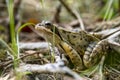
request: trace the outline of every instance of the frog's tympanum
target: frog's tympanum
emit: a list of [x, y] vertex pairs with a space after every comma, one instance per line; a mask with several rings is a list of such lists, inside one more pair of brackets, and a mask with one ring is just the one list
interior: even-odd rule
[[[75, 69], [81, 70], [87, 68], [88, 68], [94, 65], [98, 62], [99, 62], [103, 54], [104, 55], [105, 55], [107, 50], [111, 47], [111, 48], [116, 49], [116, 51], [120, 52], [120, 34], [120, 28], [112, 32], [107, 34], [104, 32], [93, 34], [87, 32], [83, 30], [78, 31], [78, 32], [67, 30], [63, 28], [57, 26], [48, 21], [40, 23], [35, 26], [35, 29], [39, 31], [40, 35], [45, 38], [48, 42], [53, 43], [60, 51], [64, 52], [64, 54], [68, 56], [70, 60], [73, 64]], [[109, 37], [106, 35], [109, 35], [113, 33], [114, 35], [109, 36]], [[104, 37], [104, 35], [107, 36], [107, 38]], [[98, 36], [100, 37], [95, 37]], [[114, 48], [113, 46], [114, 44]]]

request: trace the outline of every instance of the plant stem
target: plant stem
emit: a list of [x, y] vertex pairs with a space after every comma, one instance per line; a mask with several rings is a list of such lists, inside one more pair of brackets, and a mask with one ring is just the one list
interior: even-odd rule
[[6, 0], [8, 11], [10, 24], [10, 32], [11, 40], [11, 44], [12, 50], [13, 50], [15, 54], [13, 54], [14, 66], [15, 68], [17, 66], [19, 62], [14, 61], [19, 57], [17, 56], [18, 52], [18, 48], [16, 42], [15, 28], [14, 17], [14, 9], [13, 11], [14, 7], [14, 0]]

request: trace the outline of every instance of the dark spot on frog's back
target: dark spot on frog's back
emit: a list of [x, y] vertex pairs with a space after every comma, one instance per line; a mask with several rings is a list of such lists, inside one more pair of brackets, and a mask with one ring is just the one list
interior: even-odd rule
[[86, 37], [83, 39], [87, 42], [89, 42], [88, 38]]
[[71, 53], [73, 49], [70, 49], [70, 51]]
[[88, 45], [83, 45], [83, 48], [86, 48], [87, 46]]
[[61, 33], [66, 34], [67, 34], [66, 31], [62, 30], [61, 29]]
[[71, 42], [70, 34], [69, 36], [67, 33], [67, 39], [72, 46], [76, 45], [75, 44]]
[[83, 40], [83, 37], [80, 37], [80, 40]]
[[76, 38], [78, 37], [74, 35], [71, 37]]

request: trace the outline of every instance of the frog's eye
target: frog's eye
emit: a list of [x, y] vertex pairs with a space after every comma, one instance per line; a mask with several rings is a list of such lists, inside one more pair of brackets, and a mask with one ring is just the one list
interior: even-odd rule
[[46, 21], [45, 24], [47, 26], [51, 26], [53, 24], [49, 21]]
[[46, 28], [51, 30], [53, 25], [50, 21], [42, 21], [41, 25], [42, 23], [42, 27], [43, 26]]

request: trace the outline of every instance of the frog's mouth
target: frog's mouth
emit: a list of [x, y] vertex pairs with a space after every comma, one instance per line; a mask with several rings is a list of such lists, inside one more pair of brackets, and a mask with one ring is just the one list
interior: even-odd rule
[[35, 27], [35, 28], [38, 32], [38, 34], [39, 32], [42, 37], [43, 37], [47, 36], [51, 34], [53, 34], [50, 29], [45, 28], [45, 26], [40, 23], [41, 24], [37, 24]]

